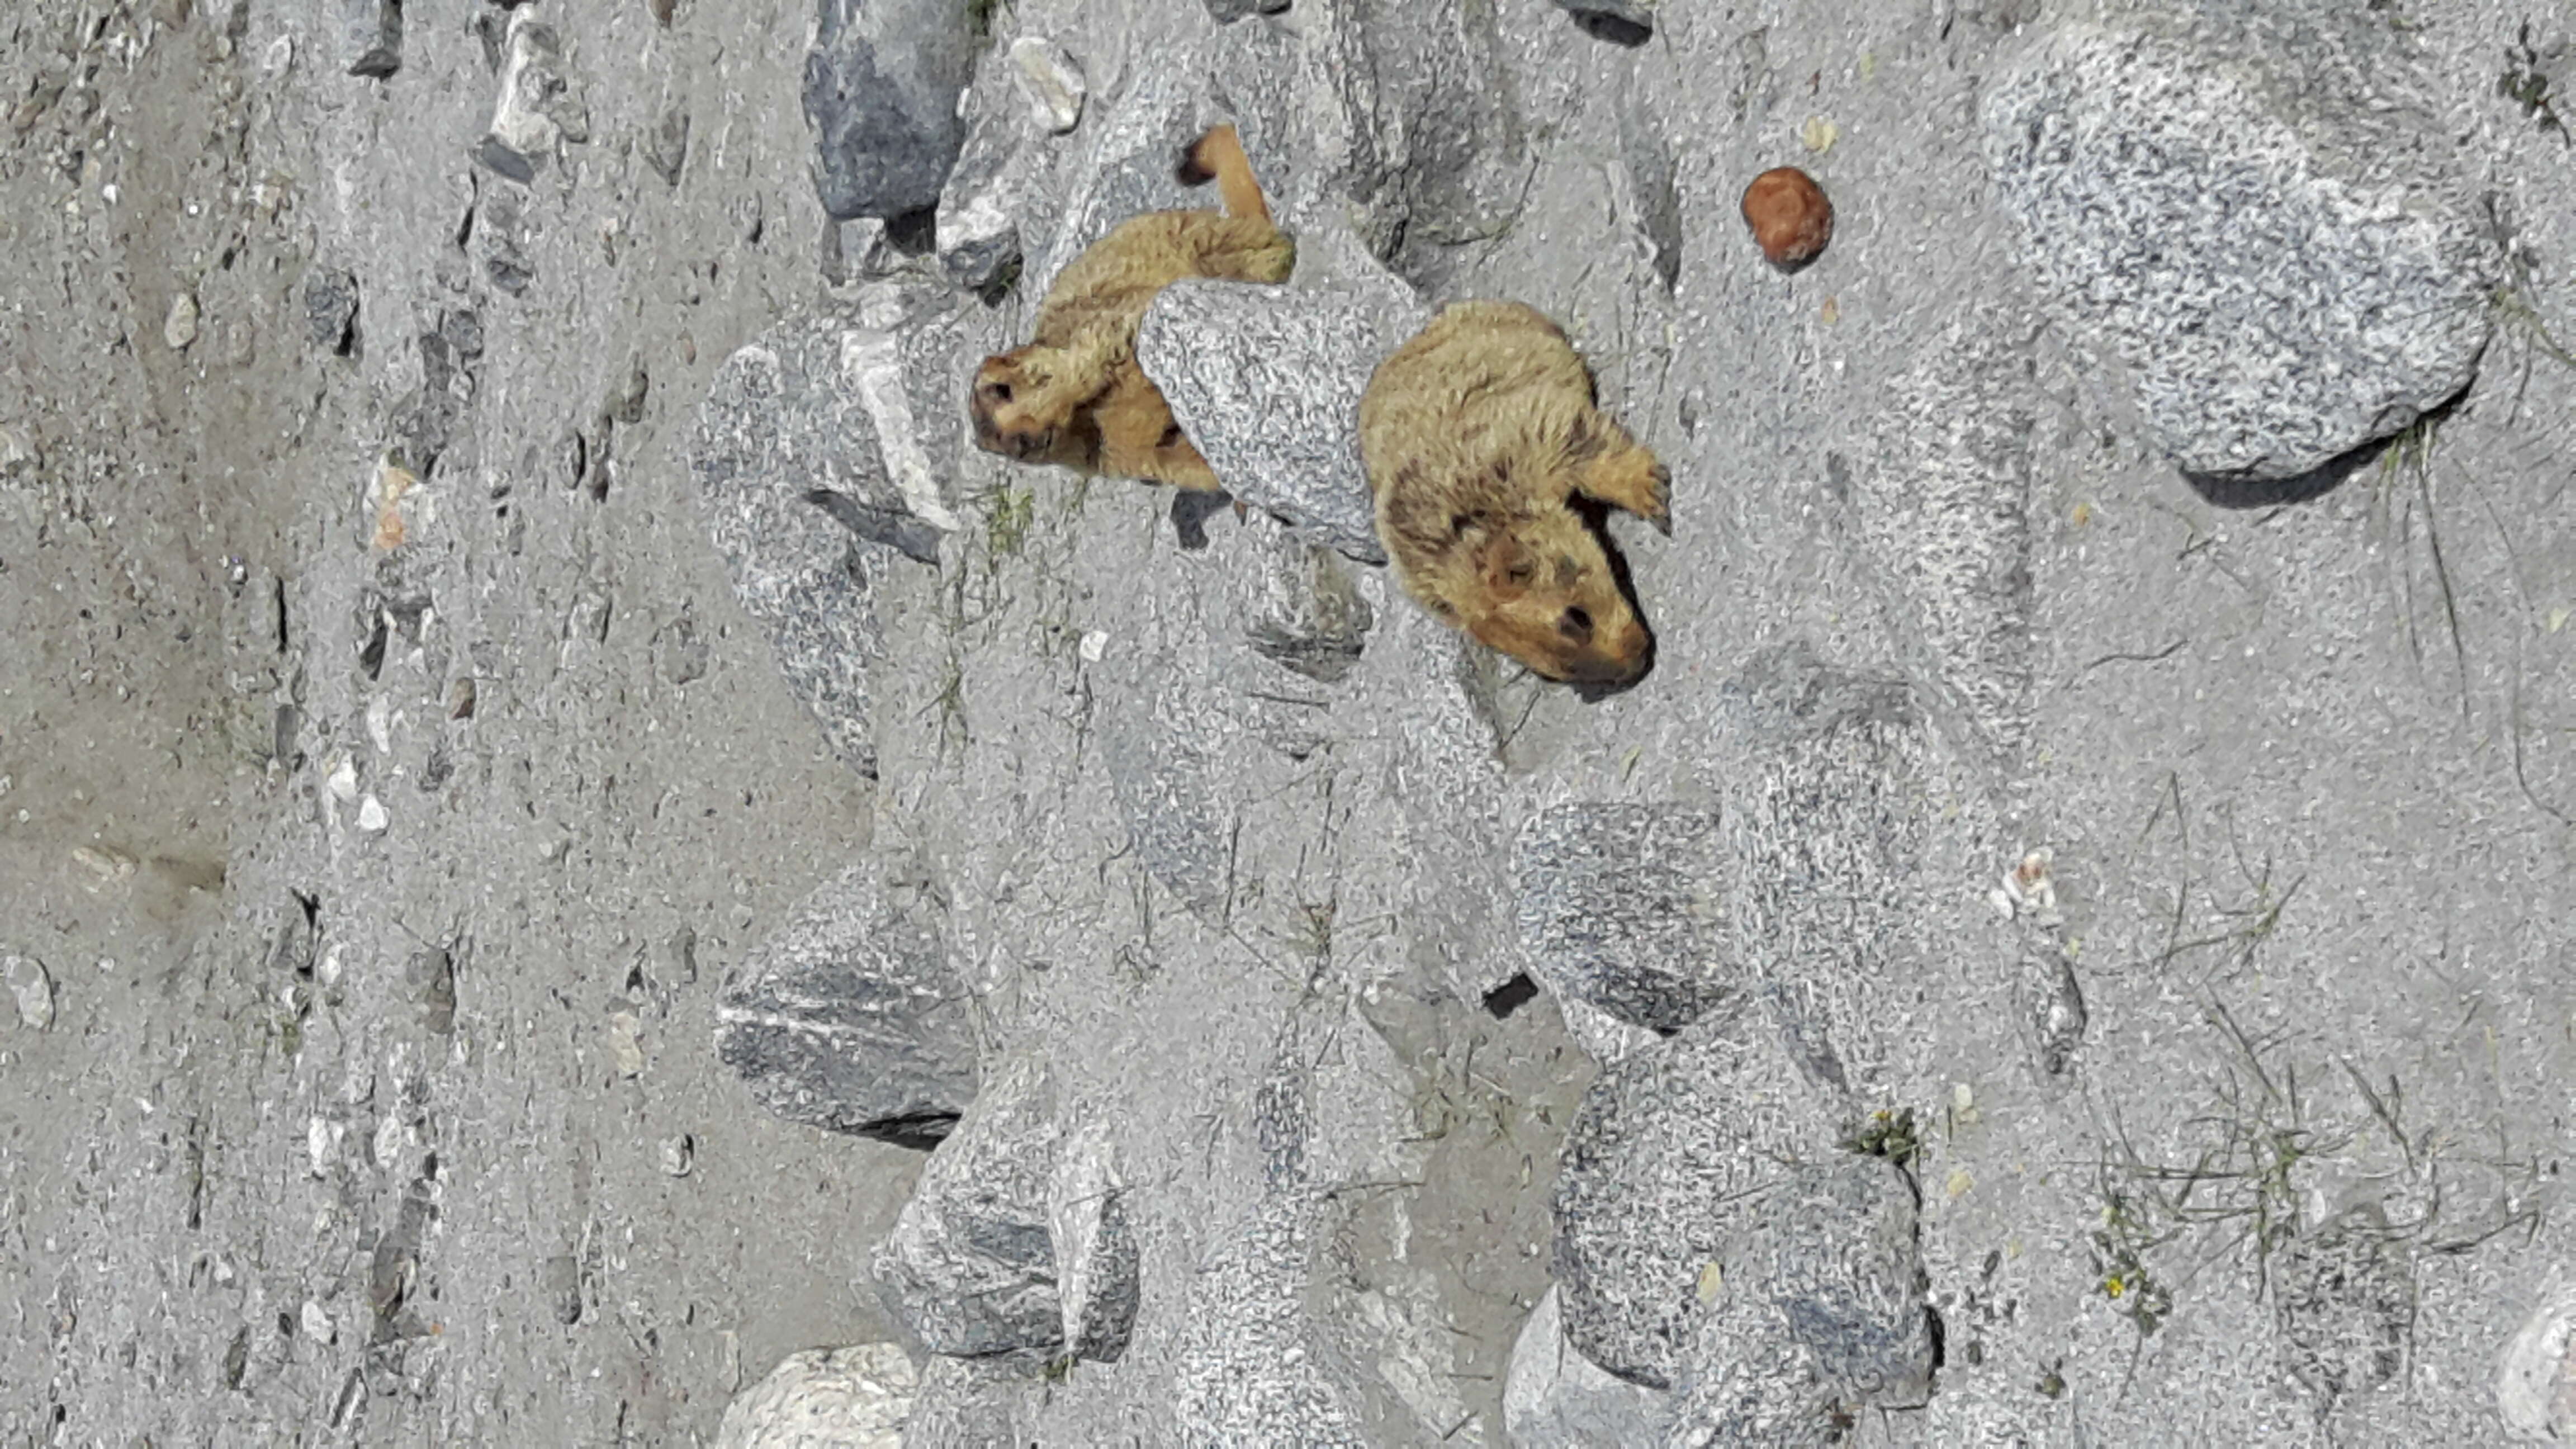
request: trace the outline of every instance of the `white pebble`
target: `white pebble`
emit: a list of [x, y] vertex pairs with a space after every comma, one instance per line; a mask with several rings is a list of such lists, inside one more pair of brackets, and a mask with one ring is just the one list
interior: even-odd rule
[[38, 1031], [47, 1030], [54, 1020], [55, 1008], [53, 985], [43, 965], [30, 957], [12, 955], [0, 959], [0, 982], [4, 982], [15, 1001], [21, 1024]]
[[389, 823], [387, 812], [377, 798], [370, 794], [361, 802], [356, 820], [360, 829], [370, 833], [379, 832], [385, 829]]
[[165, 320], [164, 331], [165, 343], [174, 350], [183, 350], [197, 338], [199, 327], [199, 305], [192, 293], [183, 290], [174, 297]]
[[1061, 47], [1039, 37], [1022, 37], [1013, 43], [1009, 53], [1015, 65], [1013, 79], [1039, 124], [1052, 133], [1061, 134], [1072, 130], [1080, 120], [1087, 95], [1087, 85], [1081, 69]]
[[1080, 657], [1087, 663], [1098, 663], [1104, 658], [1109, 636], [1105, 630], [1092, 630], [1084, 634], [1078, 645]]
[[301, 1320], [304, 1333], [315, 1342], [327, 1345], [333, 1341], [337, 1330], [332, 1320], [319, 1304], [307, 1299], [302, 1306]]

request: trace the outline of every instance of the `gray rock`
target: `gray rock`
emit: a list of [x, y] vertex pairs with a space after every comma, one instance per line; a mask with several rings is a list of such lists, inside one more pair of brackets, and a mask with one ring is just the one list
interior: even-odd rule
[[1730, 1004], [1661, 1047], [1632, 1052], [1597, 1080], [1568, 1135], [1557, 1195], [1556, 1273], [1567, 1340], [1602, 1367], [1636, 1383], [1681, 1391], [1675, 1440], [1689, 1443], [1692, 1426], [1821, 1422], [1832, 1403], [1919, 1404], [1932, 1364], [1929, 1324], [1919, 1296], [1913, 1192], [1893, 1163], [1847, 1150], [1844, 1098], [1836, 1083], [1820, 1079], [1761, 1012]]
[[1025, 1449], [1037, 1440], [1037, 1412], [1044, 1396], [1043, 1385], [1022, 1365], [1006, 1360], [966, 1360], [934, 1356], [924, 1367], [901, 1436], [902, 1449]]
[[1021, 219], [1046, 209], [1045, 185], [1054, 154], [1015, 85], [1025, 74], [1008, 56], [988, 56], [973, 88], [966, 94], [965, 139], [936, 203], [935, 237], [938, 262], [949, 279], [960, 287], [981, 292], [1017, 276], [1023, 261]]
[[[1919, 357], [1886, 389], [1884, 405], [1874, 413], [1878, 454], [1848, 479], [1849, 509], [1873, 581], [1887, 594], [1892, 619], [1908, 636], [1917, 676], [1933, 682], [1954, 730], [2010, 778], [2023, 770], [2032, 712], [2030, 524], [2031, 440], [2039, 395], [2032, 380], [2029, 341], [2036, 322], [1997, 306], [1979, 306], [1928, 340]], [[1829, 478], [1843, 486], [1846, 471], [1838, 457], [1829, 459]]]
[[1105, 1141], [1091, 1140], [1067, 1149], [1058, 1165], [1051, 1187], [1049, 1218], [1066, 1353], [1074, 1358], [1102, 1362], [1116, 1361], [1127, 1348], [1137, 1309], [1142, 1266], [1139, 1246], [1126, 1208], [1124, 1191], [1112, 1169]]
[[717, 1052], [767, 1108], [787, 1120], [919, 1148], [945, 1137], [976, 1094], [978, 1041], [962, 987], [947, 964], [939, 938], [877, 882], [881, 864], [856, 866], [808, 897], [791, 920], [760, 945], [727, 984], [718, 1011]]
[[1297, 534], [1363, 562], [1383, 563], [1386, 556], [1375, 535], [1373, 502], [1357, 449], [1357, 405], [1378, 362], [1428, 321], [1418, 302], [1394, 305], [1383, 294], [1314, 291], [1192, 279], [1168, 287], [1149, 309], [1138, 336], [1137, 360], [1164, 394], [1183, 429], [1234, 495], [1278, 515]]
[[1608, 1445], [1651, 1445], [1661, 1442], [1673, 1409], [1671, 1395], [1610, 1375], [1574, 1348], [1563, 1335], [1558, 1288], [1550, 1287], [1525, 1321], [1509, 1361], [1504, 1399], [1505, 1428], [1514, 1449], [1588, 1449]]
[[2498, 1414], [2520, 1442], [2561, 1444], [2576, 1435], [2576, 1283], [2562, 1270], [2552, 1270], [2541, 1286], [2541, 1299], [2504, 1347], [2497, 1363], [2495, 1387]]
[[[878, 647], [873, 580], [882, 554], [857, 542], [837, 514], [850, 508], [886, 524], [877, 534], [918, 557], [927, 550], [902, 516], [945, 529], [957, 522], [938, 497], [937, 479], [958, 445], [954, 438], [920, 433], [930, 389], [946, 383], [949, 369], [914, 364], [914, 358], [945, 343], [939, 327], [915, 323], [900, 342], [887, 329], [819, 312], [790, 320], [737, 352], [720, 367], [702, 407], [690, 462], [701, 510], [745, 608], [768, 632], [782, 674], [846, 764], [873, 777], [876, 752], [869, 734], [868, 662]], [[833, 512], [806, 500], [817, 490], [838, 496]], [[893, 324], [899, 315], [865, 320]]]
[[900, 1449], [906, 1441], [905, 1427], [922, 1381], [899, 1346], [879, 1343], [792, 1353], [726, 1407], [715, 1438], [716, 1449]]
[[954, 1129], [928, 1158], [912, 1196], [873, 1258], [874, 1277], [887, 1308], [930, 1353], [962, 1358], [1005, 1356], [1053, 1357], [1063, 1345], [1064, 1323], [1049, 1223], [1050, 1182], [1059, 1157], [1052, 1095], [1043, 1062], [1023, 1057], [996, 1072]]
[[402, 15], [399, 0], [339, 0], [348, 74], [380, 79], [392, 76], [401, 65]]
[[0, 957], [0, 984], [11, 994], [20, 1026], [41, 1032], [50, 1028], [55, 1018], [55, 990], [50, 974], [41, 962], [30, 956], [11, 954]]
[[307, 273], [303, 294], [308, 336], [313, 344], [341, 357], [355, 355], [358, 343], [359, 289], [354, 275], [338, 268], [318, 267]]
[[1655, 6], [1648, 0], [1555, 0], [1589, 32], [1603, 39], [1626, 45], [1639, 45], [1653, 33]]
[[1556, 996], [1585, 1002], [1635, 1025], [1666, 1031], [1687, 1026], [1740, 986], [1722, 917], [1728, 883], [1717, 814], [1656, 805], [1577, 802], [1553, 807], [1530, 819], [1517, 840], [1518, 920], [1529, 969]]
[[2122, 374], [2151, 439], [2187, 474], [2239, 482], [2289, 479], [2404, 428], [2466, 387], [2489, 330], [2488, 300], [2501, 266], [2444, 124], [2413, 86], [2417, 67], [2387, 28], [2354, 16], [2249, 21], [2193, 39], [2071, 26], [1997, 78], [1980, 101], [1985, 151], [2002, 206], [2022, 226], [2022, 263], [2076, 343]]
[[801, 97], [805, 113], [818, 135], [818, 190], [827, 216], [837, 219], [872, 217], [888, 220], [934, 207], [963, 138], [957, 102], [972, 71], [976, 47], [966, 6], [947, 0], [821, 0], [815, 41], [807, 56]]
[[560, 69], [561, 47], [554, 31], [525, 10], [513, 13], [506, 27], [496, 107], [489, 127], [472, 152], [478, 162], [497, 173], [525, 185], [532, 180], [536, 166], [553, 153], [561, 140], [586, 138], [586, 124], [574, 128], [580, 135], [570, 135], [559, 119], [569, 104], [569, 82]]
[[1347, 568], [1332, 551], [1285, 537], [1282, 546], [1265, 554], [1264, 606], [1247, 634], [1254, 651], [1309, 679], [1330, 685], [1344, 679], [1359, 659], [1375, 616], [1348, 575]]
[[644, 153], [646, 161], [668, 186], [677, 187], [686, 162], [691, 130], [691, 118], [685, 107], [675, 104], [667, 109], [646, 142]]
[[1230, 24], [1251, 15], [1259, 14], [1266, 15], [1283, 13], [1289, 9], [1291, 0], [1204, 0], [1207, 11], [1219, 24]]
[[1894, 977], [1915, 905], [1926, 828], [1927, 729], [1909, 684], [1842, 671], [1796, 641], [1760, 651], [1722, 692], [1731, 737], [1746, 744], [1725, 785], [1726, 850], [1732, 872], [1727, 909], [1742, 970], [1762, 983], [1764, 1005], [1809, 1073], [1820, 1080], [1843, 1080], [1836, 1037], [1866, 1029], [1865, 999]]
[[1014, 84], [1028, 105], [1031, 118], [1050, 134], [1064, 134], [1078, 125], [1088, 97], [1087, 81], [1079, 64], [1062, 47], [1042, 37], [1023, 36], [1013, 41], [1008, 51]]

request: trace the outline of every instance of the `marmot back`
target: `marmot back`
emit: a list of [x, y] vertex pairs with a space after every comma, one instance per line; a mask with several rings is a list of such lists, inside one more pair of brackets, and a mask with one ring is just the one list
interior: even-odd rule
[[1651, 637], [1619, 583], [1601, 539], [1573, 502], [1577, 496], [1638, 514], [1668, 529], [1665, 469], [1598, 408], [1590, 372], [1559, 329], [1540, 313], [1516, 303], [1468, 302], [1449, 307], [1378, 366], [1360, 406], [1360, 444], [1375, 502], [1378, 531], [1402, 586], [1436, 616], [1554, 680], [1619, 685], [1641, 676], [1652, 655]]

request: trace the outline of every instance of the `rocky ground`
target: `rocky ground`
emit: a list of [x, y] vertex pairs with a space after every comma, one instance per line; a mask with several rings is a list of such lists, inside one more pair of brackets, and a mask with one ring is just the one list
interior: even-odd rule
[[[2484, 1442], [2575, 1430], [2563, 1087], [2576, 1047], [2561, 922], [2576, 904], [2576, 29], [2498, 1], [1434, 6], [377, 1], [21, 5], [0, 20], [0, 1444], [713, 1442], [728, 1403], [795, 1350], [893, 1344], [914, 1368], [906, 1444]], [[1338, 429], [1374, 357], [1437, 304], [1467, 295], [1522, 299], [1559, 319], [1674, 480], [1674, 533], [1610, 522], [1657, 662], [1636, 687], [1596, 697], [1542, 683], [1423, 616], [1352, 527], [1356, 475]], [[1148, 325], [1148, 360], [1248, 509], [1017, 468], [968, 447], [957, 409], [983, 354], [1023, 338], [1043, 286], [1121, 216], [1194, 199], [1169, 178], [1179, 145], [1231, 118], [1300, 247], [1283, 293], [1187, 288]], [[1737, 216], [1753, 174], [1794, 163], [1836, 209], [1815, 264], [1783, 275]], [[890, 1349], [798, 1363], [899, 1379]], [[745, 1402], [842, 1402], [803, 1380]]]

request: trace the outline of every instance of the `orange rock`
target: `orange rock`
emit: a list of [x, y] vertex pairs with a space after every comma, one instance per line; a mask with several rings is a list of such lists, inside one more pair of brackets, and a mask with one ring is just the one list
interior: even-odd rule
[[1766, 257], [1782, 270], [1795, 270], [1815, 258], [1829, 242], [1833, 228], [1832, 206], [1815, 180], [1796, 167], [1781, 167], [1762, 173], [1749, 184], [1742, 198], [1741, 211]]

